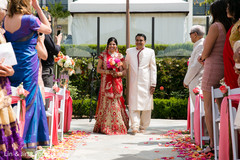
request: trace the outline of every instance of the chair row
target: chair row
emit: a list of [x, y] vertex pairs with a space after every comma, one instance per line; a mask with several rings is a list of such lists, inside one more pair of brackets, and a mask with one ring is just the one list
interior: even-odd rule
[[[219, 142], [220, 118], [220, 114], [217, 103], [216, 103], [215, 99], [224, 97], [223, 93], [221, 92], [219, 88], [213, 89], [215, 88], [211, 87], [212, 103], [212, 107], [213, 127], [214, 147], [215, 159], [217, 160], [218, 159], [219, 151]], [[230, 128], [231, 134], [231, 138], [233, 154], [233, 158], [234, 160], [238, 160], [238, 139], [237, 132], [240, 128], [233, 124], [236, 117], [236, 112], [237, 114], [236, 108], [232, 107], [232, 101], [229, 97], [228, 99], [229, 109]], [[202, 134], [203, 130], [202, 126], [204, 117], [205, 117], [204, 108], [204, 100], [202, 96], [199, 96], [198, 102], [200, 106], [199, 118], [200, 128], [199, 132], [200, 138], [200, 143], [201, 149], [203, 146], [203, 141], [209, 139], [209, 136], [203, 136]], [[193, 130], [193, 117], [194, 109], [195, 105], [193, 105], [194, 104], [190, 102], [190, 113], [191, 133], [191, 137], [192, 139], [194, 133]], [[232, 89], [231, 90], [228, 86], [228, 95], [239, 95], [239, 100], [240, 98], [240, 88]], [[201, 90], [200, 93], [201, 95]]]
[[[48, 124], [49, 126], [49, 133], [50, 147], [52, 147], [53, 130], [54, 118], [55, 115], [53, 114], [59, 114], [60, 116], [60, 120], [58, 124], [58, 119], [55, 119], [57, 126], [57, 133], [60, 134], [60, 139], [62, 142], [63, 138], [64, 122], [65, 104], [65, 100], [66, 88], [60, 88], [59, 92], [58, 92], [55, 94], [54, 90], [51, 88], [45, 87], [45, 92], [46, 98], [50, 100], [49, 103], [47, 111], [46, 109], [46, 114], [47, 118], [49, 118]], [[20, 107], [21, 109], [20, 103], [20, 99], [19, 99], [16, 106], [13, 109], [16, 114], [18, 122], [19, 122], [20, 118]], [[12, 86], [11, 88], [12, 92], [12, 96], [17, 97], [18, 97], [17, 92], [17, 88]], [[57, 108], [57, 112], [54, 111], [55, 107], [57, 107], [56, 110]], [[60, 99], [59, 102], [55, 101], [59, 99]], [[61, 103], [57, 106], [56, 105], [60, 102]]]

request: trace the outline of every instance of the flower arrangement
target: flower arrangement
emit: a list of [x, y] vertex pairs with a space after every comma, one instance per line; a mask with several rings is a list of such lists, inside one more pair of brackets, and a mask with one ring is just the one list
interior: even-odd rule
[[196, 95], [198, 95], [200, 91], [201, 90], [197, 87], [193, 89], [193, 93]]
[[116, 70], [116, 68], [120, 68], [121, 65], [122, 67], [123, 63], [119, 60], [121, 59], [115, 58], [110, 58], [107, 62], [107, 68], [110, 69]]
[[67, 71], [69, 76], [70, 76], [75, 73], [74, 67], [75, 65], [75, 63], [73, 59], [67, 55], [66, 56], [62, 54], [64, 53], [60, 52], [59, 52], [57, 57], [54, 57], [54, 61], [62, 68], [62, 71]]
[[52, 88], [55, 93], [59, 92], [60, 88], [58, 86], [56, 81], [54, 85]]
[[17, 88], [17, 94], [22, 100], [26, 98], [29, 93], [28, 91], [23, 88], [23, 81]]
[[228, 91], [226, 86], [220, 86], [220, 88], [219, 88], [221, 92], [225, 95], [226, 95]]
[[224, 97], [228, 95], [228, 91], [227, 86], [224, 81], [224, 77], [221, 81], [220, 79], [220, 84], [221, 84], [220, 88], [219, 88], [221, 92], [222, 92]]

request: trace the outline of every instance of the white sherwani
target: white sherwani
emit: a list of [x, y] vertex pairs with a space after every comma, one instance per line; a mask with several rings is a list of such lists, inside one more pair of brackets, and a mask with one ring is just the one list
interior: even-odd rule
[[130, 48], [126, 50], [126, 54], [127, 52], [126, 61], [129, 67], [129, 109], [132, 110], [149, 110], [153, 109], [153, 97], [150, 93], [150, 86], [156, 86], [156, 79], [157, 75], [156, 71], [155, 53], [153, 49], [148, 48], [144, 48], [139, 54], [139, 61], [137, 56], [139, 51], [135, 48]]
[[153, 86], [155, 87], [156, 85], [157, 72], [155, 58], [155, 51], [149, 48], [145, 48], [142, 50], [138, 50], [135, 48], [130, 48], [125, 52], [127, 53], [126, 60], [129, 70], [129, 98], [128, 96], [129, 104], [129, 110], [130, 114], [131, 126], [132, 130], [144, 130], [149, 126], [151, 118], [151, 111], [153, 108], [153, 95], [150, 94], [150, 87]]
[[184, 79], [184, 83], [189, 86], [189, 91], [193, 105], [195, 105], [195, 97], [196, 97], [194, 93], [193, 94], [193, 89], [196, 87], [201, 87], [202, 77], [204, 69], [202, 65], [198, 62], [198, 57], [201, 56], [203, 50], [203, 46], [204, 38], [203, 38], [194, 43], [193, 51], [190, 58], [189, 63], [188, 69]]

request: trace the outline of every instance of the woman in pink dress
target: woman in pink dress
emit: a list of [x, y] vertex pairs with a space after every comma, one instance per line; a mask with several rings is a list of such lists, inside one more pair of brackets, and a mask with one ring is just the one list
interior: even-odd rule
[[[127, 113], [126, 115], [124, 100], [122, 95], [123, 91], [122, 79], [121, 77], [126, 74], [126, 67], [124, 58], [122, 54], [117, 52], [117, 42], [116, 38], [112, 37], [108, 39], [106, 51], [103, 52], [99, 57], [97, 69], [97, 73], [101, 73], [101, 82], [99, 95], [98, 100], [98, 107], [96, 113], [96, 121], [95, 126], [93, 132], [102, 133], [110, 135], [119, 135], [126, 134], [129, 127], [129, 119]], [[113, 58], [119, 60], [120, 67], [114, 68], [112, 69], [110, 62]]]
[[[220, 85], [220, 81], [224, 76], [223, 52], [224, 42], [225, 44], [226, 32], [231, 27], [231, 22], [227, 15], [226, 11], [227, 5], [225, 1], [216, 1], [211, 4], [210, 9], [211, 14], [213, 18], [212, 26], [211, 24], [208, 34], [205, 40], [203, 53], [199, 60], [200, 63], [204, 63], [204, 71], [202, 81], [202, 86], [204, 101], [205, 119], [208, 133], [210, 137], [210, 142], [209, 146], [204, 151], [205, 153], [214, 151], [213, 146], [214, 146], [213, 139], [213, 121], [212, 117], [211, 90], [211, 86], [217, 89]], [[222, 100], [217, 100], [218, 105], [220, 106]]]

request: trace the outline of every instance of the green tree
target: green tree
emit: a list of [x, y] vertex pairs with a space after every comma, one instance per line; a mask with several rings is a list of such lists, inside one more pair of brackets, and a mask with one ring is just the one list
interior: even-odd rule
[[[204, 2], [199, 2], [202, 4], [209, 3], [209, 4], [215, 1], [216, 0], [204, 0]], [[194, 0], [194, 3], [199, 3], [198, 0]]]
[[65, 11], [64, 12], [63, 7], [61, 2], [57, 3], [54, 4], [54, 5], [51, 3], [49, 3], [50, 7], [49, 13], [50, 11], [52, 18], [53, 16], [53, 35], [56, 35], [57, 27], [57, 20], [60, 18], [65, 18], [69, 16], [70, 14], [70, 12], [69, 11]]

